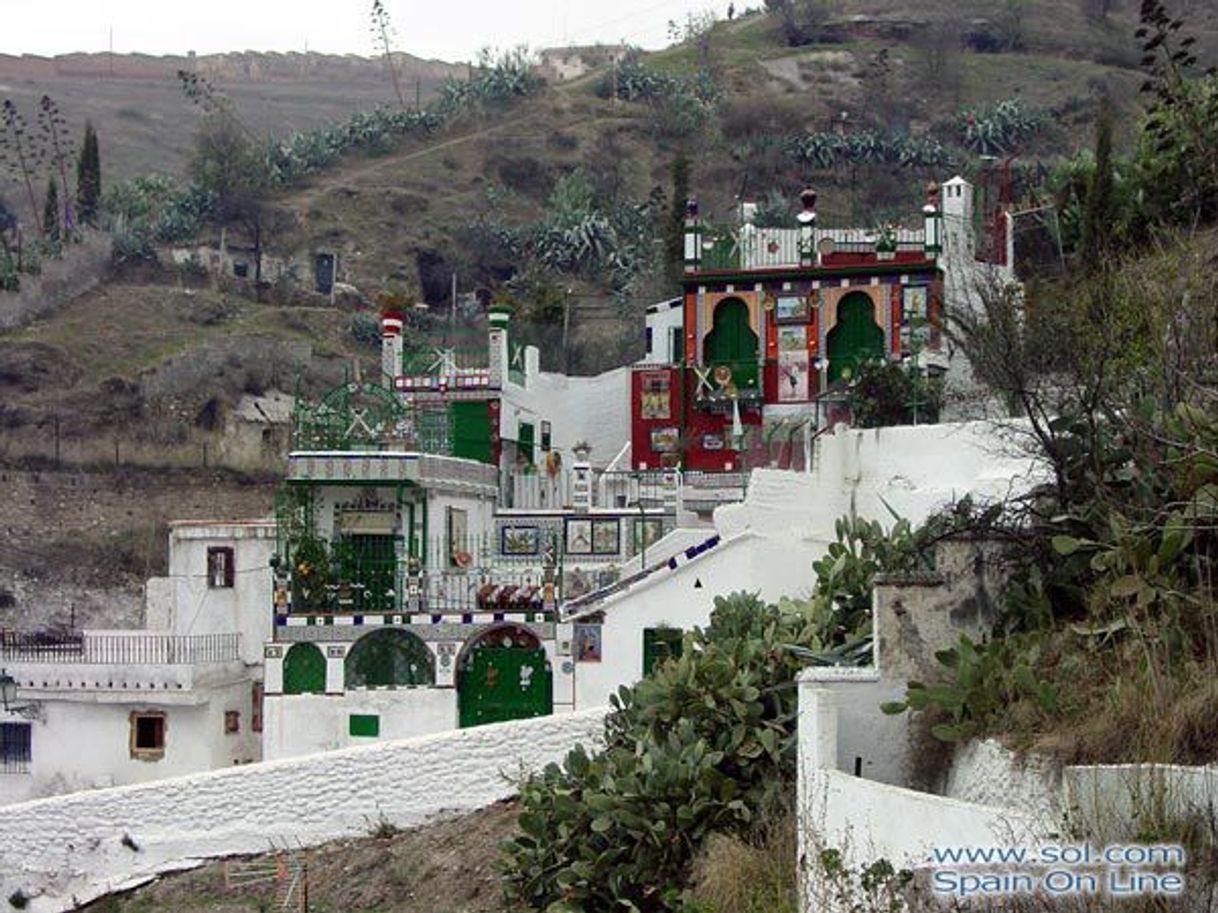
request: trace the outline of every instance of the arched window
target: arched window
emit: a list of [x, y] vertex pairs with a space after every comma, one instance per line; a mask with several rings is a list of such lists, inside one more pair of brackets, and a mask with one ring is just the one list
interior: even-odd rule
[[829, 360], [828, 379], [830, 384], [853, 379], [857, 374], [860, 365], [867, 361], [883, 357], [885, 353], [883, 329], [875, 322], [875, 306], [870, 296], [861, 292], [851, 292], [840, 301], [837, 308], [837, 322], [827, 335], [827, 352]]
[[283, 672], [283, 694], [324, 693], [326, 680], [326, 661], [322, 652], [314, 643], [297, 643], [290, 647], [284, 659]]
[[382, 687], [403, 687], [435, 684], [435, 665], [433, 653], [418, 636], [410, 632], [394, 628], [382, 628], [360, 638], [348, 652], [345, 662], [345, 685], [346, 689]]
[[727, 366], [732, 372], [731, 381], [739, 390], [757, 386], [758, 337], [749, 324], [748, 306], [739, 298], [727, 298], [720, 301], [715, 308], [712, 328], [705, 338], [703, 363], [709, 367]]

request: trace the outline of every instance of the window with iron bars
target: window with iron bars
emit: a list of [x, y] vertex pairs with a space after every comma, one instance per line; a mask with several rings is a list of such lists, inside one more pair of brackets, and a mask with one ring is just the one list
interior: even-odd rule
[[31, 761], [32, 723], [2, 723], [0, 727], [0, 774], [13, 774], [28, 773]]

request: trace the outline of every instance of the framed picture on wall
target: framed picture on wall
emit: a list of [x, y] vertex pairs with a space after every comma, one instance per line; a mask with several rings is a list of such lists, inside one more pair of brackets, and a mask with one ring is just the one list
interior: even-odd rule
[[665, 426], [665, 427], [651, 429], [650, 436], [651, 449], [658, 453], [672, 453], [680, 450], [680, 430], [676, 427]]
[[930, 338], [929, 311], [929, 289], [925, 286], [908, 286], [902, 289], [902, 340], [907, 345], [915, 342], [924, 343]]
[[617, 555], [620, 550], [620, 524], [617, 518], [611, 519], [599, 519], [592, 521], [592, 553], [598, 555]]
[[602, 626], [598, 624], [578, 624], [573, 624], [572, 648], [576, 662], [602, 662]]
[[641, 379], [640, 396], [640, 418], [647, 420], [665, 420], [671, 418], [670, 395], [670, 379], [667, 373], [656, 372], [643, 374]]
[[593, 542], [592, 519], [567, 519], [565, 533], [566, 553], [576, 555], [592, 555]]
[[924, 286], [905, 286], [902, 293], [903, 317], [903, 323], [925, 321], [928, 317], [928, 288]]
[[525, 525], [505, 525], [500, 528], [500, 553], [506, 556], [532, 556], [540, 553], [540, 531], [538, 527]]
[[801, 295], [782, 295], [777, 298], [775, 313], [776, 320], [780, 322], [806, 322], [809, 314], [807, 298]]

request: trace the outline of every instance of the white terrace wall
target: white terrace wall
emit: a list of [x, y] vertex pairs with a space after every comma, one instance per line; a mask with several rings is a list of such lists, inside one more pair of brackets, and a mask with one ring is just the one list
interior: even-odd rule
[[982, 499], [998, 499], [1023, 492], [1041, 478], [1034, 460], [1023, 450], [1027, 439], [1018, 423], [969, 422], [963, 423], [856, 430], [844, 429], [817, 439], [811, 474], [759, 469], [752, 472], [745, 502], [719, 508], [714, 515], [717, 529], [725, 536], [748, 529], [762, 535], [794, 539], [833, 541], [835, 520], [850, 513], [892, 524], [889, 508], [914, 524], [967, 493]]
[[823, 850], [839, 851], [846, 870], [854, 872], [882, 858], [898, 869], [926, 869], [934, 848], [988, 846], [1032, 845], [1047, 836], [1054, 823], [1009, 807], [987, 806], [921, 792], [843, 772], [839, 734], [844, 733], [846, 720], [839, 720], [841, 696], [814, 678], [815, 670], [806, 670], [799, 683], [798, 834], [802, 900], [805, 913], [835, 913], [851, 909], [850, 898], [839, 895], [841, 885], [828, 876], [819, 862]]
[[[271, 840], [302, 841], [306, 846], [363, 833], [382, 816], [400, 826], [418, 825], [441, 811], [482, 808], [515, 792], [511, 777], [560, 759], [577, 743], [594, 744], [601, 738], [604, 709], [498, 724], [430, 736], [246, 766], [141, 785], [81, 793], [9, 806], [0, 820], [0, 898], [20, 891], [31, 898], [29, 913], [57, 913], [111, 891], [140, 883], [158, 873], [188, 866], [203, 858], [267, 850]], [[123, 844], [124, 835], [139, 848], [134, 850]]]

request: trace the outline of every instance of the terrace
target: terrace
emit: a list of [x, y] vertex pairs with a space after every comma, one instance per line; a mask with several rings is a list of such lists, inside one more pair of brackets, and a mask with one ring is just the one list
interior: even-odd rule
[[701, 258], [695, 263], [687, 266], [687, 272], [743, 271], [787, 268], [813, 265], [825, 268], [856, 265], [871, 261], [907, 262], [926, 259], [924, 230], [899, 228], [871, 231], [856, 229], [819, 228], [815, 231], [811, 254], [801, 247], [801, 228], [760, 228], [746, 222], [735, 228], [704, 225], [701, 236]]

